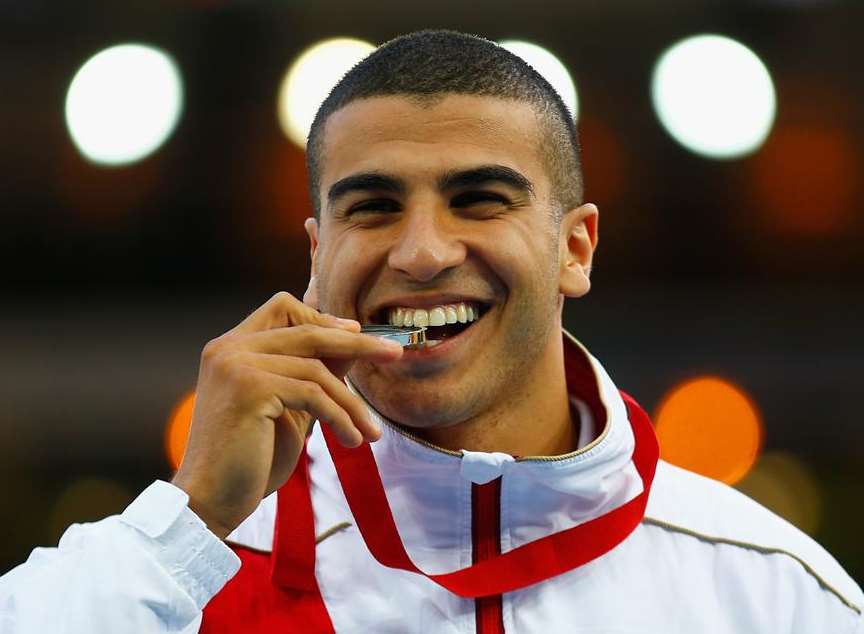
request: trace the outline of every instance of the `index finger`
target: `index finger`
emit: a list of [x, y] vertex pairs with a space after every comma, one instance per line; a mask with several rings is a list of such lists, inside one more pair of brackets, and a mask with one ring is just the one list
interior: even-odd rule
[[360, 324], [354, 320], [340, 318], [318, 311], [303, 303], [288, 292], [280, 291], [273, 295], [270, 299], [255, 310], [232, 330], [235, 334], [244, 334], [278, 328], [303, 324], [315, 324], [332, 328], [338, 328], [355, 332], [360, 330]]
[[349, 359], [392, 360], [401, 357], [403, 348], [398, 342], [362, 333], [307, 324], [298, 326], [272, 329], [250, 334], [244, 347], [251, 351], [272, 354], [286, 354], [300, 357], [326, 359]]

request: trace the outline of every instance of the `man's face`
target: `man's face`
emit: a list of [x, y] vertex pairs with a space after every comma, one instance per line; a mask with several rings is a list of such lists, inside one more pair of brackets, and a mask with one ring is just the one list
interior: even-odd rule
[[[391, 323], [397, 311], [422, 323], [424, 309], [430, 322], [457, 319], [457, 323], [426, 331], [439, 343], [406, 352], [398, 363], [386, 364], [356, 363], [349, 376], [362, 393], [386, 417], [412, 427], [446, 426], [463, 422], [518, 394], [521, 381], [548, 351], [551, 338], [560, 338], [558, 223], [553, 209], [551, 185], [541, 150], [542, 136], [535, 112], [528, 104], [488, 97], [449, 95], [431, 105], [404, 97], [379, 97], [355, 101], [330, 116], [324, 132], [320, 225], [309, 224], [313, 255], [314, 295], [321, 310], [365, 323]], [[473, 310], [480, 317], [464, 324], [458, 319]]]

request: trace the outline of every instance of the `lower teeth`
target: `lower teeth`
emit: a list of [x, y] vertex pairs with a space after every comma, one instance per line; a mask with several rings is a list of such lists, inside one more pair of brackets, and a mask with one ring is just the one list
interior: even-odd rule
[[442, 343], [442, 340], [426, 340], [425, 345], [427, 347], [434, 347]]

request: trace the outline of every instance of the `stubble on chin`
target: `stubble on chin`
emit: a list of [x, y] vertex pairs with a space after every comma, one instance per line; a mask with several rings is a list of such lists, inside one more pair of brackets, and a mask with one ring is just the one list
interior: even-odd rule
[[436, 380], [434, 376], [426, 379], [413, 377], [400, 379], [388, 376], [373, 364], [366, 362], [358, 362], [349, 373], [349, 379], [373, 408], [390, 421], [410, 428], [421, 429], [452, 426], [472, 418], [482, 411], [485, 401], [481, 395], [487, 391], [476, 381]]

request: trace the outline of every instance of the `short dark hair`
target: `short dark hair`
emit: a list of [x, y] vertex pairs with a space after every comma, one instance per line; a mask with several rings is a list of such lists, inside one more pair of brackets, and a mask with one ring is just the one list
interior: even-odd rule
[[433, 98], [450, 94], [478, 95], [517, 100], [529, 103], [538, 113], [546, 138], [540, 142], [548, 167], [556, 201], [564, 211], [580, 206], [583, 196], [583, 182], [577, 131], [571, 114], [554, 88], [534, 69], [521, 58], [495, 43], [482, 37], [446, 30], [423, 30], [398, 37], [384, 44], [352, 68], [332, 90], [319, 109], [310, 130], [306, 156], [310, 191], [316, 217], [320, 217], [321, 205], [319, 195], [324, 129], [330, 115], [355, 100], [379, 96], [401, 95]]

